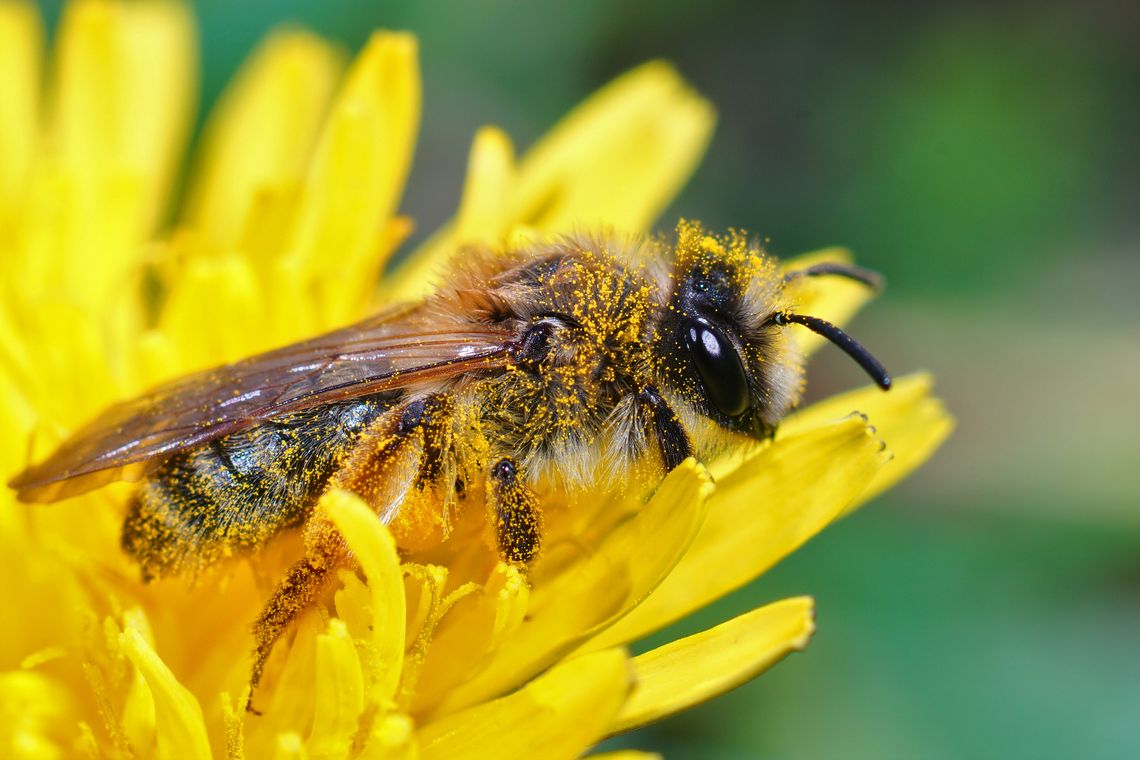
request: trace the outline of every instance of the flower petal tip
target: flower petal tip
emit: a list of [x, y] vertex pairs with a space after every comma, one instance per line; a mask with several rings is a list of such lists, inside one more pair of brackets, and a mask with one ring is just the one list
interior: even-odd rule
[[706, 701], [740, 685], [763, 672], [792, 652], [804, 650], [814, 630], [814, 601], [809, 597], [796, 597], [769, 604], [697, 634], [671, 642], [634, 658], [633, 663], [637, 677], [637, 686], [608, 731], [612, 735], [649, 723]]

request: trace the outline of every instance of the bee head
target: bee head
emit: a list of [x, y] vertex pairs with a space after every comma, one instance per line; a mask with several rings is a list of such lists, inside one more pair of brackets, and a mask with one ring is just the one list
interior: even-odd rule
[[832, 274], [851, 277], [870, 284], [872, 274], [854, 267], [831, 265], [785, 274], [777, 264], [735, 231], [724, 237], [709, 236], [698, 224], [682, 222], [678, 230], [668, 304], [658, 325], [655, 350], [660, 378], [667, 389], [680, 396], [691, 409], [725, 429], [760, 439], [770, 438], [783, 415], [797, 402], [802, 391], [803, 360], [786, 325], [798, 323], [826, 337], [856, 359], [884, 390], [890, 385], [889, 375], [863, 347], [837, 327], [820, 319], [790, 312], [784, 285], [800, 275]]

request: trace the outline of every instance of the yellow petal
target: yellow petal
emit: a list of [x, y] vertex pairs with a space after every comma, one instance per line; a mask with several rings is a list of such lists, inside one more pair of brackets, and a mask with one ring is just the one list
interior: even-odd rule
[[222, 250], [238, 241], [251, 208], [260, 194], [295, 188], [302, 177], [344, 64], [344, 55], [327, 42], [302, 30], [287, 30], [272, 34], [245, 64], [223, 94], [208, 123], [195, 179], [187, 200], [185, 218], [211, 245]]
[[0, 89], [0, 230], [4, 229], [4, 221], [16, 210], [23, 194], [25, 179], [37, 147], [39, 120], [39, 95], [43, 50], [43, 27], [37, 8], [31, 2], [0, 2], [0, 71], [4, 72], [4, 85]]
[[[514, 174], [507, 172], [509, 154], [503, 144], [473, 147], [459, 221], [445, 226], [384, 281], [384, 292], [391, 297], [410, 298], [430, 290], [431, 276], [461, 245], [475, 241], [499, 243], [518, 227], [528, 227], [548, 233], [562, 233], [584, 227], [603, 227], [626, 231], [645, 231], [686, 182], [705, 151], [716, 118], [710, 105], [692, 90], [669, 64], [653, 61], [632, 70], [600, 89], [558, 124], [526, 154]], [[472, 226], [469, 221], [490, 201], [478, 196], [490, 187], [497, 196], [500, 179], [508, 178], [501, 210], [493, 214], [479, 213], [480, 224]], [[487, 162], [492, 166], [490, 182], [477, 175], [487, 173]]]
[[359, 760], [415, 760], [419, 755], [414, 724], [408, 716], [400, 713], [391, 713], [375, 723], [359, 755]]
[[513, 694], [445, 717], [420, 729], [421, 757], [454, 759], [495, 757], [502, 760], [575, 757], [599, 740], [626, 697], [631, 683], [628, 659], [622, 650], [607, 650], [562, 663]]
[[131, 3], [82, 0], [66, 5], [59, 34], [59, 59], [53, 112], [56, 146], [63, 161], [77, 172], [85, 202], [94, 204], [92, 212], [99, 208], [96, 193], [107, 190], [102, 183], [113, 177], [135, 184], [139, 198], [138, 233], [145, 233], [156, 223], [165, 203], [189, 128], [195, 98], [196, 50], [192, 18], [185, 3], [170, 1]]
[[[712, 487], [705, 469], [690, 459], [670, 473], [647, 504], [608, 534], [599, 545], [575, 549], [584, 555], [548, 580], [534, 582], [527, 615], [515, 634], [504, 641], [486, 670], [457, 685], [443, 702], [440, 712], [453, 711], [508, 691], [550, 665], [584, 639], [637, 606], [669, 574], [690, 545], [705, 519], [706, 507]], [[542, 566], [535, 567], [535, 574], [541, 576]]]
[[519, 169], [518, 183], [513, 196], [515, 223], [530, 224], [548, 231], [565, 230], [581, 224], [602, 224], [629, 231], [645, 230], [686, 182], [704, 153], [716, 119], [710, 104], [692, 90], [669, 64], [653, 61], [624, 74], [591, 96], [529, 151]]
[[[263, 679], [263, 686], [252, 693], [252, 705], [257, 709], [264, 710], [264, 715], [252, 724], [246, 735], [246, 751], [251, 758], [265, 755], [264, 742], [277, 740], [273, 733], [308, 724], [312, 717], [315, 707], [314, 701], [315, 697], [312, 686], [317, 676], [315, 657], [316, 640], [325, 626], [315, 610], [304, 615], [297, 626], [296, 632], [288, 647], [278, 646], [278, 650], [284, 649], [285, 661], [275, 685], [266, 684], [270, 679]], [[263, 691], [271, 689], [272, 693], [269, 709], [265, 710]], [[267, 672], [272, 673], [272, 658]]]
[[307, 760], [308, 754], [301, 738], [296, 732], [289, 731], [276, 736], [274, 756], [275, 760]]
[[[121, 708], [120, 717], [124, 732], [133, 746], [144, 747], [157, 746], [157, 709], [156, 700], [146, 679], [140, 669], [135, 668], [128, 671], [126, 683], [126, 695]], [[154, 638], [149, 622], [140, 608], [125, 610], [122, 616], [122, 630], [112, 618], [105, 618], [105, 631], [108, 641], [112, 641], [112, 651], [116, 645], [121, 651], [123, 631], [135, 631], [146, 646], [153, 650]]]
[[757, 577], [832, 522], [861, 493], [890, 458], [861, 417], [850, 417], [778, 437], [773, 444], [743, 462], [741, 466], [717, 479], [717, 487], [710, 502], [709, 515], [692, 546], [663, 583], [637, 608], [586, 645], [591, 650], [635, 640], [705, 605]]
[[235, 256], [213, 259], [195, 259], [188, 262], [174, 283], [161, 313], [159, 328], [169, 342], [179, 365], [166, 369], [170, 376], [208, 368], [224, 362], [233, 361], [270, 347], [264, 340], [265, 331], [255, 328], [264, 318], [261, 308], [263, 297], [256, 275], [249, 261]]
[[917, 373], [896, 379], [890, 391], [885, 393], [873, 385], [826, 399], [792, 416], [783, 425], [789, 433], [855, 412], [864, 413], [877, 432], [877, 436], [886, 443], [895, 456], [874, 478], [867, 488], [849, 507], [854, 509], [891, 487], [928, 459], [954, 429], [954, 422], [939, 399], [932, 397], [933, 378], [927, 373]]
[[35, 403], [39, 412], [46, 418], [73, 424], [77, 421], [88, 418], [103, 407], [108, 399], [117, 393], [113, 375], [116, 368], [103, 351], [105, 347], [103, 325], [91, 315], [90, 311], [66, 299], [57, 298], [45, 302], [24, 317], [30, 334], [41, 339], [27, 346], [38, 370], [37, 376], [26, 378], [25, 392]]
[[677, 640], [634, 658], [635, 689], [620, 711], [610, 729], [611, 734], [620, 733], [692, 707], [740, 685], [766, 670], [788, 654], [805, 648], [814, 630], [812, 599], [800, 597], [769, 604], [695, 635]]
[[0, 673], [0, 746], [22, 758], [50, 760], [64, 756], [64, 748], [59, 745], [57, 732], [53, 729], [68, 720], [74, 707], [70, 693], [59, 681], [37, 672], [21, 670]]
[[[28, 437], [33, 428], [36, 414], [34, 409], [7, 372], [0, 370], [0, 428], [7, 433], [0, 437], [0, 476], [5, 482], [28, 464], [29, 449]], [[15, 518], [17, 509], [0, 509], [0, 526]]]
[[201, 708], [196, 698], [182, 686], [136, 628], [128, 627], [120, 636], [120, 646], [145, 680], [154, 701], [157, 746], [156, 755], [161, 758], [210, 758], [211, 753]]
[[[796, 312], [821, 318], [838, 325], [843, 325], [868, 301], [876, 295], [876, 291], [866, 285], [846, 278], [834, 276], [801, 277], [788, 288], [791, 297], [790, 308]], [[852, 259], [850, 252], [842, 248], [829, 248], [784, 261], [782, 271], [791, 272], [824, 262], [850, 263]], [[797, 343], [805, 354], [811, 354], [825, 343], [826, 339], [800, 325], [793, 324], [790, 328], [795, 331]]]
[[590, 760], [663, 760], [663, 756], [657, 753], [648, 752], [637, 750], [619, 750], [614, 752], [597, 753], [589, 755]]
[[514, 178], [514, 153], [510, 138], [502, 131], [493, 127], [485, 127], [477, 132], [470, 153], [461, 204], [456, 219], [456, 237], [461, 240], [493, 242], [501, 233], [505, 223], [507, 195]]
[[357, 496], [341, 491], [334, 491], [322, 497], [318, 508], [330, 517], [352, 550], [368, 582], [372, 620], [372, 660], [370, 664], [371, 700], [378, 705], [385, 706], [393, 700], [399, 683], [405, 646], [405, 597], [403, 577], [394, 540], [375, 514]]
[[[395, 214], [413, 154], [420, 113], [420, 84], [416, 40], [410, 35], [378, 31], [351, 66], [316, 150], [300, 203], [287, 262], [302, 266], [314, 281], [320, 314], [334, 325], [358, 314], [364, 298], [371, 292], [389, 250], [380, 250], [386, 223]], [[282, 303], [281, 308], [293, 308], [293, 303]]]
[[363, 683], [360, 662], [351, 637], [344, 622], [335, 618], [330, 620], [326, 632], [317, 637], [316, 656], [316, 671], [318, 675], [313, 685], [315, 706], [312, 727], [307, 745], [308, 752], [317, 757], [347, 757], [363, 706]]
[[522, 624], [528, 611], [529, 587], [523, 574], [515, 567], [500, 563], [477, 594], [471, 594], [458, 601], [442, 618], [433, 635], [430, 648], [419, 673], [411, 710], [417, 713], [438, 702], [458, 684], [483, 665], [488, 654], [508, 641]]
[[439, 269], [459, 245], [477, 243], [496, 244], [513, 225], [507, 204], [517, 176], [513, 148], [509, 136], [495, 127], [484, 127], [477, 132], [470, 151], [460, 208], [454, 221], [439, 230], [413, 254], [384, 279], [381, 289], [382, 297], [391, 300], [411, 300], [427, 294], [438, 280]]
[[351, 636], [362, 641], [369, 639], [372, 624], [371, 605], [368, 586], [357, 575], [354, 570], [344, 568], [339, 571], [338, 576], [341, 586], [334, 594], [334, 605], [337, 617], [344, 622]]

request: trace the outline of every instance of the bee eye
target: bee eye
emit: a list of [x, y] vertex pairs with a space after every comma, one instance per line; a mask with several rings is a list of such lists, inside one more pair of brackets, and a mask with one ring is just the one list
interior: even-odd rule
[[690, 321], [683, 331], [683, 338], [700, 378], [709, 403], [727, 417], [738, 417], [750, 408], [750, 391], [742, 362], [735, 348], [722, 331], [702, 317]]

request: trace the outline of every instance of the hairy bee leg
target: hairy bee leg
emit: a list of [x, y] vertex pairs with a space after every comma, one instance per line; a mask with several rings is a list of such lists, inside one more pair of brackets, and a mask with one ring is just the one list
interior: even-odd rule
[[652, 428], [653, 436], [657, 441], [666, 473], [680, 465], [684, 460], [693, 455], [692, 444], [687, 433], [672, 409], [653, 386], [646, 386], [639, 394], [638, 399], [649, 408], [650, 414], [649, 422]]
[[250, 678], [250, 694], [246, 706], [247, 711], [256, 712], [252, 706], [252, 694], [259, 684], [266, 663], [275, 645], [290, 625], [315, 603], [331, 578], [334, 570], [344, 564], [348, 556], [348, 547], [331, 521], [318, 517], [307, 527], [305, 536], [306, 552], [305, 557], [293, 564], [262, 609], [252, 629], [256, 640]]
[[487, 505], [489, 516], [495, 527], [499, 553], [503, 561], [518, 566], [525, 566], [539, 553], [542, 537], [542, 518], [537, 497], [527, 486], [514, 459], [502, 458], [491, 468], [487, 482]]
[[414, 400], [394, 411], [394, 425], [368, 432], [329, 483], [329, 487], [351, 491], [361, 497], [387, 522], [392, 518], [391, 508], [397, 505], [409, 485], [425, 486], [438, 480], [443, 472], [445, 454], [451, 447], [451, 431], [455, 409], [454, 397], [441, 393]]
[[[410, 489], [437, 480], [443, 471], [442, 454], [449, 446], [454, 399], [446, 394], [434, 394], [405, 404], [367, 431], [329, 482], [327, 488], [348, 490], [356, 494], [377, 512], [378, 518], [387, 523], [399, 519], [398, 508]], [[256, 643], [250, 681], [251, 693], [257, 687], [266, 663], [276, 642], [299, 617], [317, 601], [336, 569], [348, 561], [349, 549], [331, 521], [318, 514], [311, 519], [305, 530], [306, 556], [291, 567], [266, 604], [254, 625]], [[247, 710], [254, 711], [248, 702]]]

